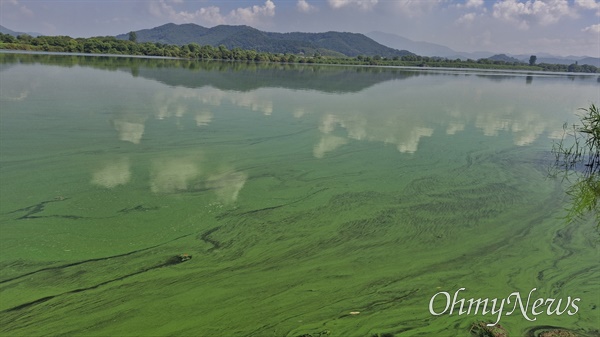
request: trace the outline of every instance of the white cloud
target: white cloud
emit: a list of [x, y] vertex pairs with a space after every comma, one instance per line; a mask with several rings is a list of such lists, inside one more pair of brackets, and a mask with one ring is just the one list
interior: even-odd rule
[[223, 17], [220, 13], [220, 9], [219, 8], [214, 6], [209, 6], [211, 7], [200, 8], [196, 13], [199, 19], [203, 22], [207, 22], [213, 24], [220, 24], [225, 23], [225, 19]]
[[587, 27], [583, 29], [582, 28], [582, 32], [599, 33], [600, 33], [600, 24], [596, 24]]
[[311, 5], [305, 0], [298, 0], [297, 5], [297, 6], [298, 11], [305, 13], [316, 11], [316, 7]]
[[575, 0], [575, 4], [583, 8], [588, 9], [597, 9], [599, 6], [600, 8], [600, 3], [595, 0]]
[[430, 12], [441, 3], [445, 2], [445, 0], [396, 0], [391, 2], [395, 8], [397, 10], [410, 17], [419, 16]]
[[259, 6], [255, 5], [251, 7], [245, 8], [238, 8], [230, 12], [229, 16], [236, 21], [244, 23], [253, 23], [263, 17], [273, 17], [275, 14], [275, 4], [270, 0], [266, 0], [263, 6]]
[[348, 6], [355, 6], [360, 8], [364, 10], [369, 10], [373, 8], [378, 2], [378, 0], [328, 0], [329, 5], [333, 8], [336, 9]]
[[467, 25], [471, 23], [475, 20], [476, 16], [476, 13], [467, 13], [463, 15], [455, 22], [458, 24], [463, 24]]
[[465, 5], [468, 8], [474, 8], [481, 7], [484, 3], [484, 1], [482, 0], [468, 0]]
[[149, 13], [157, 17], [165, 17], [176, 23], [186, 23], [198, 21], [214, 24], [220, 24], [225, 22], [220, 12], [220, 8], [213, 6], [201, 8], [194, 12], [188, 11], [177, 11], [174, 7], [163, 0], [156, 2], [149, 2]]
[[557, 22], [564, 17], [576, 17], [576, 13], [567, 0], [529, 0], [525, 2], [514, 0], [503, 0], [493, 5], [493, 17], [499, 19], [513, 23], [517, 23], [519, 28], [524, 29], [528, 29], [531, 23], [538, 23], [541, 25], [549, 25]]
[[484, 0], [468, 0], [463, 4], [456, 4], [455, 6], [459, 8], [464, 8], [462, 7], [471, 8], [475, 8], [482, 7], [484, 3]]
[[[251, 7], [237, 8], [231, 11], [226, 15], [221, 14], [219, 7], [215, 6], [203, 7], [195, 11], [178, 11], [170, 4], [163, 0], [149, 3], [149, 12], [156, 17], [166, 17], [170, 20], [176, 23], [181, 23], [198, 22], [202, 24], [210, 24], [214, 25], [227, 23], [232, 24], [255, 24], [261, 19], [268, 17], [273, 17], [275, 14], [275, 5], [272, 0], [266, 0], [263, 6], [259, 6], [255, 5]], [[177, 4], [183, 2], [178, 0], [172, 0], [169, 2]]]
[[575, 4], [579, 7], [590, 10], [596, 10], [596, 15], [600, 16], [600, 1], [592, 0], [575, 0]]

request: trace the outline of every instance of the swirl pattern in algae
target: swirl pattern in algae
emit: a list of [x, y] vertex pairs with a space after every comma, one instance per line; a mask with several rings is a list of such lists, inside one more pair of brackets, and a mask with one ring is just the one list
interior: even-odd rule
[[[11, 63], [0, 70], [14, 81], [3, 83], [0, 142], [0, 335], [5, 336], [433, 336], [467, 336], [476, 322], [495, 320], [493, 315], [431, 315], [428, 306], [434, 294], [462, 289], [465, 298], [505, 298], [515, 291], [525, 297], [534, 288], [536, 298], [581, 298], [575, 315], [540, 315], [530, 322], [518, 311], [501, 317], [500, 323], [510, 336], [538, 335], [545, 329], [565, 329], [582, 336], [598, 335], [599, 308], [598, 234], [590, 223], [565, 224], [560, 218], [565, 199], [561, 184], [545, 177], [551, 125], [562, 126], [562, 112], [598, 93], [596, 80], [533, 77], [533, 81], [511, 76], [339, 67], [322, 68], [227, 65], [188, 69], [143, 63], [133, 73], [132, 61], [104, 60], [102, 66], [76, 59], [82, 66], [66, 68], [54, 57], [46, 61]], [[353, 83], [350, 89], [331, 78]]]

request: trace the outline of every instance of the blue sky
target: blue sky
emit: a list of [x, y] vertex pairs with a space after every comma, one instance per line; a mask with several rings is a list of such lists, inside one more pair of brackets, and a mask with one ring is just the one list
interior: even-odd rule
[[565, 56], [571, 55], [600, 57], [600, 0], [219, 0], [120, 0], [0, 0], [0, 24], [12, 30], [78, 37], [118, 34], [136, 30], [155, 27], [167, 23], [193, 23], [208, 27], [222, 24], [249, 25], [262, 30], [278, 32], [301, 31], [305, 32], [340, 31], [363, 33], [378, 31], [396, 34], [414, 40], [442, 44], [458, 51], [488, 51], [518, 54], [549, 53]]

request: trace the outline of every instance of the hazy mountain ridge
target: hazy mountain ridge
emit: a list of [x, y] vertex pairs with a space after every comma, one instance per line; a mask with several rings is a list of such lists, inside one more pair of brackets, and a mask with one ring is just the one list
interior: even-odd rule
[[495, 60], [501, 60], [497, 55], [505, 55], [507, 60], [517, 60], [524, 63], [529, 63], [529, 59], [531, 55], [537, 55], [537, 63], [561, 64], [568, 65], [578, 62], [577, 63], [581, 65], [586, 64], [600, 67], [600, 58], [584, 56], [572, 56], [563, 57], [545, 53], [521, 54], [515, 55], [507, 53], [501, 54], [484, 51], [476, 52], [465, 52], [455, 51], [447, 46], [421, 41], [414, 41], [395, 34], [376, 32], [367, 33], [366, 35], [378, 42], [393, 48], [400, 49], [405, 49], [422, 56], [436, 57], [444, 57], [450, 59], [454, 59], [459, 58], [464, 60], [469, 59], [476, 60], [482, 58], [489, 58]]
[[414, 41], [404, 37], [394, 34], [386, 33], [378, 31], [374, 31], [366, 34], [365, 35], [374, 40], [384, 45], [398, 49], [398, 48], [408, 50], [418, 55], [425, 56], [433, 56], [446, 57], [457, 54], [457, 52], [448, 47], [442, 45], [421, 41]]
[[578, 63], [582, 65], [584, 64], [593, 65], [600, 68], [600, 58], [586, 57], [585, 58], [578, 60]]
[[14, 31], [1, 25], [0, 26], [0, 33], [5, 34], [11, 35], [15, 37], [25, 34], [35, 37], [42, 35], [42, 34], [31, 32], [20, 32]]
[[[600, 68], [600, 58], [588, 57], [582, 57], [572, 56], [564, 57], [549, 55], [551, 56], [541, 56], [537, 54], [533, 54], [537, 56], [536, 64], [544, 63], [553, 64], [559, 64], [568, 65], [576, 63], [580, 65], [586, 64], [595, 66]], [[517, 58], [523, 62], [527, 63], [529, 59], [530, 55], [514, 55], [513, 57]]]
[[497, 54], [487, 58], [494, 61], [501, 61], [510, 63], [519, 62], [523, 62], [523, 61], [513, 57], [511, 57], [505, 54]]
[[[360, 55], [371, 56], [377, 55], [387, 57], [410, 55], [409, 51], [390, 48], [373, 40], [362, 34], [339, 32], [311, 33], [284, 33], [266, 32], [247, 26], [237, 26], [221, 25], [209, 28], [193, 24], [177, 25], [172, 23], [149, 29], [135, 31], [138, 42], [155, 42], [182, 45], [192, 43], [197, 43], [201, 45], [210, 45], [216, 47], [222, 44], [229, 49], [237, 48], [248, 49], [253, 49], [259, 52], [305, 54], [320, 53], [318, 54], [339, 56], [343, 55], [353, 57]], [[129, 33], [117, 35], [118, 39], [129, 39]]]

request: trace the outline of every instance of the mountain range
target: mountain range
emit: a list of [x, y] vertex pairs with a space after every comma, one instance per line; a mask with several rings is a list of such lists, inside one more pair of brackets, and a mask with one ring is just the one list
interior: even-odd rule
[[15, 37], [19, 36], [20, 35], [27, 34], [31, 36], [36, 37], [42, 35], [42, 34], [31, 32], [17, 32], [0, 25], [0, 33], [5, 34], [11, 35]]
[[[531, 54], [497, 54], [485, 51], [473, 52], [469, 53], [465, 52], [456, 51], [446, 46], [422, 41], [414, 41], [398, 35], [376, 31], [366, 34], [366, 35], [376, 41], [389, 47], [408, 50], [418, 55], [434, 57], [434, 56], [452, 59], [471, 59], [476, 60], [482, 58], [489, 58], [493, 60], [500, 60], [512, 62], [517, 61], [528, 63]], [[563, 57], [553, 55], [545, 53], [534, 53], [537, 57], [536, 63], [562, 64], [569, 65], [577, 62], [580, 65], [586, 64], [600, 67], [600, 58], [571, 56]]]
[[[283, 33], [265, 32], [245, 25], [239, 26], [221, 25], [210, 28], [203, 27], [195, 24], [184, 24], [178, 25], [171, 23], [154, 28], [136, 31], [137, 42], [150, 42], [181, 45], [192, 43], [215, 46], [223, 45], [229, 49], [238, 48], [255, 50], [259, 52], [303, 54], [308, 55], [318, 54], [332, 56], [346, 56], [355, 57], [360, 55], [390, 57], [412, 55], [409, 51], [396, 49], [385, 46], [362, 34], [342, 32], [308, 33], [295, 32], [291, 33]], [[129, 33], [117, 35], [117, 39], [129, 39]]]
[[[192, 43], [217, 47], [222, 44], [229, 49], [237, 48], [248, 49], [253, 49], [260, 52], [279, 53], [287, 53], [311, 55], [315, 53], [330, 56], [346, 56], [355, 57], [359, 55], [388, 57], [401, 56], [413, 54], [432, 57], [436, 56], [452, 59], [472, 59], [489, 58], [493, 60], [506, 60], [528, 63], [531, 55], [514, 55], [496, 54], [484, 51], [467, 53], [456, 51], [446, 46], [422, 41], [414, 41], [395, 34], [386, 33], [375, 31], [365, 35], [356, 33], [338, 32], [333, 31], [322, 33], [282, 33], [266, 32], [247, 26], [239, 26], [221, 25], [209, 28], [193, 24], [176, 24], [170, 23], [155, 28], [136, 31], [137, 41], [181, 45]], [[537, 63], [564, 64], [568, 65], [573, 63], [594, 65], [600, 68], [600, 58], [568, 56], [564, 57], [540, 53], [537, 56]], [[129, 39], [129, 33], [117, 35], [118, 39]]]
[[[386, 33], [378, 31], [375, 31], [365, 34], [370, 38], [380, 43], [393, 48], [405, 49], [422, 56], [429, 56], [448, 57], [457, 55], [459, 53], [446, 46], [422, 41], [414, 41], [404, 37], [394, 34]], [[491, 56], [491, 54], [486, 56]]]
[[[399, 35], [375, 31], [364, 35], [363, 34], [331, 31], [323, 33], [282, 33], [266, 32], [247, 26], [236, 26], [222, 25], [208, 28], [194, 24], [176, 24], [170, 23], [158, 27], [136, 31], [137, 41], [168, 44], [183, 45], [191, 43], [197, 43], [201, 45], [211, 45], [215, 47], [223, 45], [229, 49], [237, 48], [248, 49], [253, 49], [260, 52], [304, 54], [309, 55], [318, 54], [326, 56], [346, 56], [355, 57], [359, 55], [390, 57], [409, 55], [434, 56], [452, 59], [472, 59], [489, 58], [493, 60], [507, 60], [528, 63], [531, 55], [495, 54], [491, 52], [483, 51], [470, 53], [457, 51], [443, 45], [421, 41], [414, 41]], [[575, 56], [562, 57], [545, 53], [536, 53], [538, 63], [562, 64], [569, 65], [575, 63], [592, 65], [600, 68], [600, 58]], [[16, 36], [23, 34], [38, 36], [44, 34], [16, 32], [0, 25], [0, 33]], [[129, 39], [129, 33], [117, 35], [118, 39]]]

